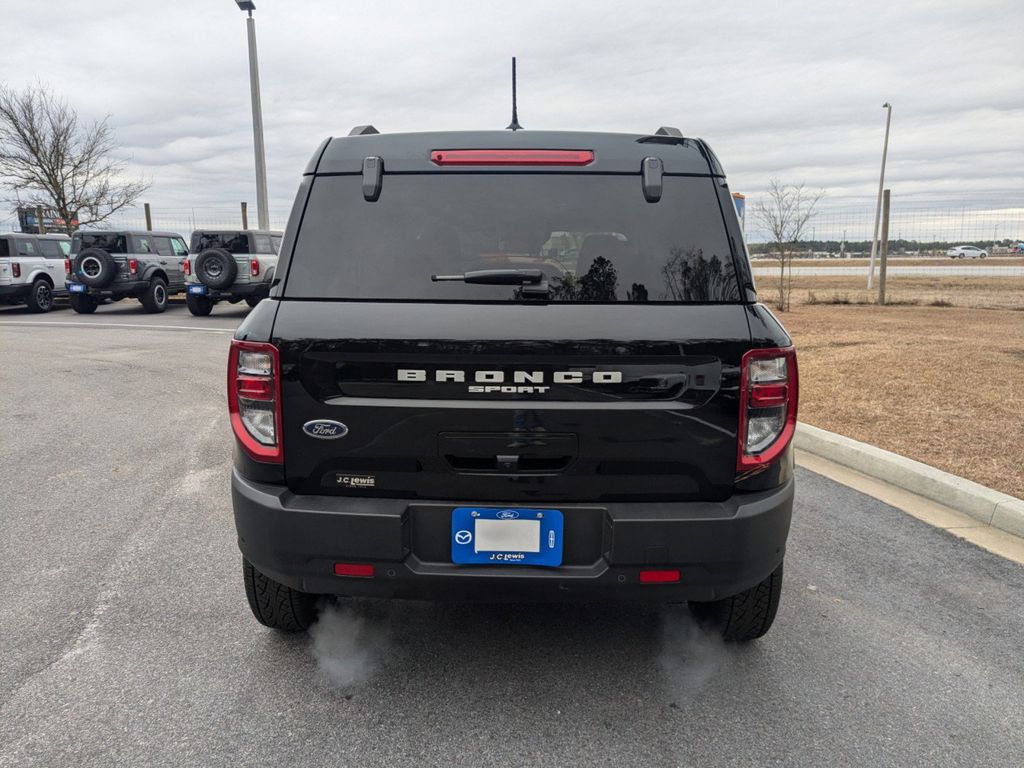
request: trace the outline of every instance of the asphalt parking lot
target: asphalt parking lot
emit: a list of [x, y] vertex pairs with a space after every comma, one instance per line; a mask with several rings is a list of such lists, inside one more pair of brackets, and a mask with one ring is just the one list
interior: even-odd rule
[[0, 309], [0, 573], [0, 765], [439, 765], [506, 766], [1019, 765], [1024, 751], [1024, 569], [823, 477], [801, 469], [782, 605], [775, 627], [766, 638], [745, 648], [727, 647], [700, 632], [683, 610], [620, 606], [482, 606], [363, 602], [330, 608], [310, 637], [283, 637], [257, 624], [246, 606], [231, 514], [228, 481], [231, 441], [224, 400], [224, 370], [229, 336], [248, 308], [218, 306], [210, 318], [193, 318], [180, 304], [155, 317], [128, 300], [83, 317], [64, 309], [42, 316]]

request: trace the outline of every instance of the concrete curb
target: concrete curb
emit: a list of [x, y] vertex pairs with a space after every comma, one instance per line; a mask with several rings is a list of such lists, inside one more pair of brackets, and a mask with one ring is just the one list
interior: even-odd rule
[[829, 460], [947, 506], [991, 526], [1024, 538], [1024, 501], [911, 459], [801, 422], [797, 427], [794, 442], [796, 448]]

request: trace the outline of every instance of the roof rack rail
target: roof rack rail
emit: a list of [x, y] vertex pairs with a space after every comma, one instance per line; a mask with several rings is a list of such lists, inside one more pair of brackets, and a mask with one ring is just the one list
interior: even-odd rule
[[355, 127], [349, 132], [348, 136], [379, 134], [380, 132], [372, 125], [360, 125]]
[[661, 126], [654, 134], [658, 136], [667, 136], [677, 138], [683, 138], [683, 134], [678, 128], [670, 126]]

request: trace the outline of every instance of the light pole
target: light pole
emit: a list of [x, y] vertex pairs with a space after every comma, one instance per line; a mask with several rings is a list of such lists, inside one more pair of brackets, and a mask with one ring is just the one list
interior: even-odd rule
[[870, 264], [867, 287], [872, 289], [876, 257], [878, 249], [878, 240], [886, 160], [892, 108], [890, 102], [886, 102], [882, 105], [887, 111], [886, 124], [877, 201], [870, 260]]
[[235, 0], [239, 9], [248, 14], [247, 24], [248, 49], [255, 160], [257, 195], [257, 207], [258, 227], [263, 230], [269, 229], [268, 199], [260, 90], [254, 19], [255, 3], [250, 0]]

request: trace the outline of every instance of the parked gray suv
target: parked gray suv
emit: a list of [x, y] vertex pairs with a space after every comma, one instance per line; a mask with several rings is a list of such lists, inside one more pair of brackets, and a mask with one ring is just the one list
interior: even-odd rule
[[182, 236], [174, 232], [134, 231], [80, 231], [73, 233], [71, 245], [72, 267], [67, 286], [72, 307], [77, 313], [90, 314], [107, 299], [115, 301], [130, 297], [138, 298], [147, 312], [158, 313], [166, 309], [169, 296], [185, 290], [183, 263], [188, 255], [188, 249]]
[[252, 307], [267, 296], [274, 279], [283, 232], [270, 230], [198, 230], [192, 233], [191, 250], [194, 256], [186, 260], [184, 265], [187, 287], [186, 302], [191, 314], [198, 316], [209, 315], [217, 301], [226, 301], [233, 304], [243, 300]]

